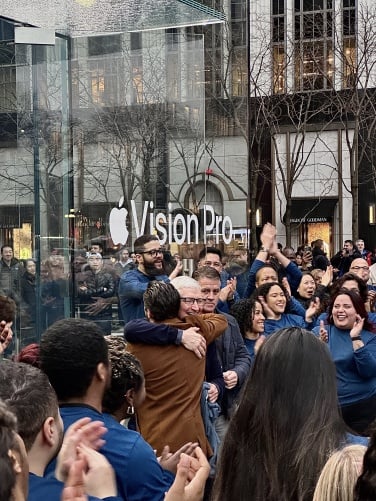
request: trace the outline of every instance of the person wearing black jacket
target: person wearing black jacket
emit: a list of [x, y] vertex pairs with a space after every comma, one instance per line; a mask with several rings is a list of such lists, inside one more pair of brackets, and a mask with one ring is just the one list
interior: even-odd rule
[[324, 242], [322, 239], [318, 239], [313, 242], [312, 251], [312, 269], [320, 269], [324, 271], [326, 271], [327, 267], [331, 264], [327, 257], [324, 251]]
[[104, 301], [98, 305], [98, 299], [101, 298], [105, 299], [113, 297], [116, 292], [116, 282], [114, 276], [107, 269], [103, 267], [103, 260], [100, 253], [91, 253], [88, 257], [89, 270], [77, 275], [77, 293], [80, 300], [80, 314], [81, 318], [85, 318], [93, 321], [98, 324], [106, 335], [111, 334], [112, 314], [112, 304], [108, 301]]
[[337, 272], [338, 277], [340, 277], [349, 271], [351, 263], [353, 259], [362, 257], [359, 251], [354, 244], [353, 240], [345, 240], [343, 249], [340, 250], [336, 255], [332, 257], [331, 262], [334, 268], [334, 271]]

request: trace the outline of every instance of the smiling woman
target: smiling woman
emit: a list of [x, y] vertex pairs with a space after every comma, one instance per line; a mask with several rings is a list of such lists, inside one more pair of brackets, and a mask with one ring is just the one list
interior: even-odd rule
[[326, 327], [323, 321], [313, 331], [327, 342], [332, 358], [336, 365], [337, 377], [338, 397], [345, 422], [356, 432], [367, 435], [369, 426], [376, 417], [376, 328], [369, 320], [362, 297], [355, 291], [341, 288], [332, 298], [328, 312], [328, 323]]
[[319, 305], [318, 303], [312, 302], [306, 310], [305, 318], [298, 315], [285, 312], [289, 299], [287, 292], [283, 286], [276, 282], [270, 282], [262, 285], [255, 291], [252, 297], [259, 300], [263, 308], [263, 312], [265, 317], [265, 321], [264, 326], [266, 335], [271, 334], [277, 330], [288, 327], [300, 327], [310, 329], [313, 327], [313, 318], [317, 312]]

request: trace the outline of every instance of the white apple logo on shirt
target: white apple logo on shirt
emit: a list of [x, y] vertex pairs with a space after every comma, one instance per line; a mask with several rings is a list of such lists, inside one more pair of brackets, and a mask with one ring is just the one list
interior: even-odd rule
[[121, 208], [124, 201], [124, 197], [122, 196], [119, 201], [118, 206], [119, 208], [114, 207], [111, 211], [109, 221], [109, 225], [111, 237], [113, 241], [114, 245], [120, 244], [124, 245], [127, 241], [129, 234], [126, 224], [126, 219], [128, 212], [125, 208]]

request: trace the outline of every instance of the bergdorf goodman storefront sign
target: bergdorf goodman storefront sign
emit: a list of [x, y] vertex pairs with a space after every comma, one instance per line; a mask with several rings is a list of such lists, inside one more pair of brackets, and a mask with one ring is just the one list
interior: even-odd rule
[[[160, 212], [155, 215], [153, 202], [149, 201], [144, 202], [142, 214], [138, 214], [135, 201], [131, 199], [131, 212], [129, 215], [137, 238], [145, 233], [146, 223], [148, 218], [150, 229], [155, 229], [160, 235], [161, 244], [170, 244], [174, 242], [179, 245], [185, 243], [199, 243], [199, 229], [200, 225], [198, 216], [195, 214], [172, 214], [172, 203], [168, 204], [167, 214]], [[211, 205], [204, 205], [202, 213], [203, 237], [205, 245], [208, 239], [218, 244], [222, 241], [226, 244], [229, 244], [233, 238], [233, 227], [232, 222], [229, 216], [220, 216], [216, 215]], [[127, 224], [128, 210], [122, 206], [125, 198], [121, 197], [119, 201], [118, 207], [114, 207], [111, 211], [109, 219], [109, 225], [111, 237], [115, 245], [119, 244], [126, 245], [129, 236], [129, 232]]]

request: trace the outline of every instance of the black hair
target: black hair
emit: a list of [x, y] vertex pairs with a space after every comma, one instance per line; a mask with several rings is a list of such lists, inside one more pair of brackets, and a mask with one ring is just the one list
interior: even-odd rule
[[142, 253], [144, 250], [145, 244], [146, 244], [152, 241], [159, 241], [159, 238], [155, 235], [147, 234], [149, 235], [143, 235], [137, 238], [134, 243], [134, 252], [137, 254]]
[[109, 365], [108, 348], [101, 329], [93, 322], [84, 319], [68, 318], [56, 322], [46, 330], [42, 336], [40, 346], [40, 360], [42, 370], [47, 374], [59, 400], [64, 401], [72, 398], [83, 397], [88, 389], [96, 372], [99, 363]]
[[12, 499], [12, 492], [16, 482], [16, 473], [14, 467], [14, 460], [9, 453], [17, 447], [15, 435], [17, 431], [17, 421], [15, 416], [7, 407], [4, 402], [0, 402], [0, 480], [0, 500], [4, 501], [8, 501]]
[[0, 366], [0, 398], [7, 404], [9, 409], [17, 416], [18, 426], [18, 431], [25, 444], [26, 449], [30, 450], [45, 420], [50, 416], [56, 419], [58, 415], [58, 404], [56, 395], [46, 375], [39, 369], [28, 364], [8, 361], [4, 361]]
[[280, 330], [268, 337], [256, 356], [250, 375], [244, 386], [238, 407], [230, 422], [222, 447], [214, 488], [214, 501], [226, 501], [250, 499], [260, 501], [311, 501], [318, 477], [330, 454], [342, 444], [345, 438], [346, 429], [338, 408], [336, 377], [336, 369], [325, 344], [308, 331], [297, 327]]
[[126, 342], [120, 337], [116, 335], [109, 335], [106, 339], [109, 349], [109, 354], [112, 372], [111, 375], [111, 382], [110, 386], [105, 392], [103, 400], [103, 411], [112, 414], [121, 408], [125, 401], [125, 396], [128, 390], [133, 389], [137, 392], [141, 389], [144, 381], [144, 375], [141, 364], [137, 358], [132, 354], [126, 351]]
[[354, 501], [374, 501], [376, 498], [376, 428], [374, 423], [372, 430], [369, 444], [363, 459], [363, 466], [362, 471], [356, 483], [354, 491]]
[[279, 277], [279, 268], [278, 264], [274, 261], [272, 261], [268, 263], [264, 263], [257, 271], [255, 275], [255, 279], [257, 283], [258, 276], [260, 271], [266, 268], [269, 268], [276, 272], [277, 277]]
[[177, 318], [180, 307], [180, 296], [178, 291], [172, 284], [159, 281], [151, 281], [148, 286], [143, 296], [144, 302], [144, 307], [150, 311], [152, 318], [156, 321], [162, 321], [171, 318]]
[[92, 241], [90, 245], [90, 247], [95, 246], [101, 247], [100, 248], [103, 252], [103, 246], [102, 242], [98, 241]]
[[254, 316], [255, 309], [257, 298], [248, 298], [237, 301], [231, 306], [230, 313], [237, 320], [241, 334], [245, 338], [246, 333], [252, 331], [252, 324]]
[[351, 272], [347, 272], [339, 278], [335, 280], [330, 288], [330, 294], [332, 298], [340, 289], [345, 288], [344, 283], [351, 280], [357, 282], [359, 290], [359, 294], [364, 302], [368, 302], [368, 291], [367, 284], [357, 275]]
[[13, 252], [13, 247], [9, 244], [5, 244], [2, 246], [1, 247], [0, 251], [2, 255], [4, 249], [6, 248], [10, 248]]
[[207, 254], [216, 254], [222, 261], [222, 253], [220, 249], [213, 247], [204, 247], [200, 252], [198, 258], [200, 260], [204, 258]]
[[283, 291], [287, 301], [288, 302], [290, 298], [289, 297], [287, 292], [285, 288], [282, 283], [276, 282], [266, 282], [268, 283], [264, 283], [257, 288], [252, 294], [251, 298], [256, 299], [260, 296], [264, 297], [265, 301], [267, 295], [272, 287], [277, 285]]
[[13, 322], [15, 318], [16, 310], [16, 304], [14, 300], [7, 296], [0, 295], [0, 321]]

